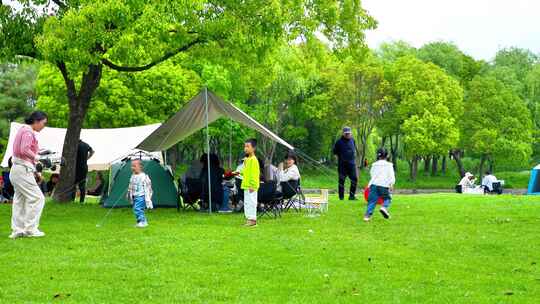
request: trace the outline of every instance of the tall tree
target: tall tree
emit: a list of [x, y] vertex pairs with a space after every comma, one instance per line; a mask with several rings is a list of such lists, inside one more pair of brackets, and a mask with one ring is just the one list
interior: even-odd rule
[[390, 83], [385, 79], [384, 66], [377, 57], [369, 56], [365, 61], [360, 62], [356, 59], [350, 57], [343, 61], [339, 72], [332, 83], [331, 92], [334, 102], [333, 101], [335, 116], [343, 123], [351, 125], [355, 130], [355, 134], [357, 138], [357, 153], [359, 164], [363, 164], [366, 156], [368, 140], [374, 129], [377, 121], [389, 107], [391, 97], [390, 92]]
[[525, 103], [515, 92], [493, 77], [487, 76], [478, 76], [472, 81], [466, 97], [465, 110], [463, 117], [463, 136], [465, 147], [481, 158], [480, 170], [482, 170], [486, 160], [495, 164], [503, 162], [508, 165], [523, 165], [528, 162], [531, 154], [532, 128], [530, 113]]
[[416, 180], [418, 160], [422, 157], [430, 157], [434, 155], [445, 155], [447, 151], [458, 143], [459, 131], [457, 122], [463, 113], [463, 90], [457, 81], [445, 73], [442, 69], [431, 63], [425, 63], [413, 56], [405, 56], [395, 62], [392, 73], [392, 83], [396, 97], [395, 109], [389, 112], [394, 125], [399, 124], [399, 132], [403, 137], [404, 149], [410, 161], [411, 169], [411, 179]]
[[248, 64], [256, 63], [267, 50], [285, 41], [293, 41], [302, 37], [311, 37], [317, 32], [325, 35], [335, 48], [346, 48], [354, 50], [363, 45], [363, 30], [374, 26], [375, 22], [361, 7], [360, 0], [344, 1], [331, 0], [314, 2], [292, 0], [268, 3], [259, 1], [230, 1], [220, 2], [200, 0], [176, 2], [166, 1], [160, 2], [139, 0], [135, 1], [43, 0], [26, 1], [18, 1], [22, 8], [18, 10], [4, 4], [0, 5], [0, 52], [3, 57], [22, 55], [49, 62], [57, 67], [65, 82], [69, 111], [68, 128], [63, 149], [66, 165], [61, 170], [62, 177], [55, 195], [56, 201], [70, 201], [74, 182], [77, 142], [93, 95], [99, 86], [104, 66], [120, 72], [138, 72], [147, 70], [173, 57], [183, 54], [197, 54], [201, 56], [237, 58]]

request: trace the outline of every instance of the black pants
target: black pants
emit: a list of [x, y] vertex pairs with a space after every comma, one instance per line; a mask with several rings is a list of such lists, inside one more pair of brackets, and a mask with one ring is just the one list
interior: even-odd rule
[[[82, 168], [84, 169], [77, 168], [76, 173], [76, 182], [75, 182], [80, 192], [80, 203], [84, 203], [86, 192], [86, 188], [88, 169], [86, 168]], [[74, 191], [73, 195], [74, 199], [77, 191]]]
[[355, 163], [339, 163], [338, 166], [339, 182], [338, 186], [339, 198], [344, 200], [344, 195], [345, 181], [346, 177], [349, 177], [351, 183], [350, 186], [350, 191], [349, 193], [350, 197], [355, 197], [356, 189], [358, 180], [357, 175]]

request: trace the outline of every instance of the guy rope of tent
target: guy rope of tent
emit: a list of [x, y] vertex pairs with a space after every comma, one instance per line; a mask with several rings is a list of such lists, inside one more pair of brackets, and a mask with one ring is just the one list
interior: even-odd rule
[[[209, 141], [209, 124], [222, 117], [227, 117], [247, 127], [255, 130], [272, 140], [281, 144], [291, 150], [295, 148], [234, 105], [225, 101], [206, 88], [205, 88], [181, 109], [147, 137], [136, 148], [148, 151], [164, 151], [201, 129], [206, 127], [206, 139], [207, 161], [209, 165], [210, 146]], [[208, 178], [209, 184], [209, 213], [212, 210], [210, 177]], [[208, 171], [210, 167], [208, 164]]]

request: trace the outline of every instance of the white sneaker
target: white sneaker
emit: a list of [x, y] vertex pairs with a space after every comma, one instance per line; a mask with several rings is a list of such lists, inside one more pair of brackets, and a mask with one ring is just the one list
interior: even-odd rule
[[365, 221], [363, 222], [368, 222], [372, 219], [371, 218], [370, 216], [364, 216], [363, 220]]
[[140, 222], [136, 224], [135, 227], [140, 228], [144, 228], [148, 226], [148, 223], [146, 222]]
[[382, 215], [385, 219], [390, 219], [390, 217], [391, 217], [389, 212], [388, 211], [385, 207], [381, 207], [380, 210], [379, 210]]
[[25, 233], [25, 236], [28, 237], [44, 237], [45, 235], [45, 233], [39, 230], [36, 230], [36, 231]]
[[24, 233], [20, 232], [18, 232], [16, 233], [15, 232], [11, 233], [8, 237], [11, 239], [18, 239], [16, 238], [24, 237]]

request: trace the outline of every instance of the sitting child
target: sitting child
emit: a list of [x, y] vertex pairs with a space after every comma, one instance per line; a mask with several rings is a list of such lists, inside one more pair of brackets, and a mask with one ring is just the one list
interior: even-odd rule
[[133, 211], [137, 222], [136, 227], [141, 228], [147, 227], [148, 223], [144, 212], [145, 208], [153, 209], [153, 205], [151, 200], [152, 196], [152, 188], [151, 181], [148, 175], [145, 174], [143, 170], [143, 165], [142, 160], [136, 159], [131, 161], [132, 176], [131, 176], [128, 188], [128, 200], [133, 204]]

